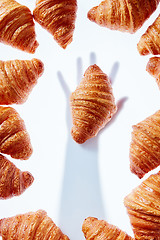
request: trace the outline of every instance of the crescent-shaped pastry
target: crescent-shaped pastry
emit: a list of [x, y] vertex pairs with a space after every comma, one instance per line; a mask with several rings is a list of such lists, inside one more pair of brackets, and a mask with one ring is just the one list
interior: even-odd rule
[[6, 199], [10, 198], [14, 196], [18, 196], [20, 195], [33, 183], [34, 179], [30, 172], [23, 172], [19, 169], [11, 162], [5, 157], [4, 156], [0, 154], [0, 199]]
[[158, 174], [151, 175], [148, 179], [145, 180], [127, 196], [125, 197], [124, 202], [125, 206], [126, 206], [135, 237], [135, 239], [142, 240], [159, 240], [160, 238], [160, 172], [156, 173]]
[[37, 22], [44, 28], [53, 35], [54, 38], [61, 47], [65, 49], [67, 45], [71, 43], [73, 38], [73, 33], [75, 28], [75, 24], [77, 8], [77, 1], [75, 0], [36, 0], [36, 6], [33, 12], [34, 17]]
[[36, 49], [38, 46], [38, 42], [36, 41], [35, 26], [31, 12], [28, 7], [25, 6], [20, 4], [14, 0], [0, 0], [0, 42], [2, 42], [11, 46], [27, 52], [30, 53], [34, 53]]
[[110, 224], [103, 220], [98, 220], [97, 218], [91, 217], [89, 217], [83, 221], [82, 230], [84, 234], [86, 240], [133, 240], [133, 238], [115, 226]]
[[84, 143], [88, 139], [96, 136], [99, 131], [110, 121], [113, 115], [116, 111], [115, 99], [114, 98], [110, 81], [107, 75], [96, 65], [92, 65], [87, 69], [81, 82], [74, 92], [72, 93], [70, 98], [70, 102], [72, 113], [73, 126], [71, 132], [73, 139], [78, 143]]
[[24, 122], [17, 112], [16, 111], [16, 110], [10, 107], [4, 107], [0, 106], [0, 152], [6, 154], [7, 154], [14, 158], [23, 160], [27, 159], [31, 156], [32, 152], [32, 148], [29, 135], [26, 129]]
[[159, 88], [160, 90], [160, 57], [153, 57], [151, 58], [150, 58], [148, 63], [147, 64], [146, 70], [150, 73], [148, 74], [150, 74], [155, 78]]
[[141, 122], [133, 126], [132, 138], [130, 146], [130, 167], [131, 171], [135, 174], [140, 178], [141, 178], [147, 173], [155, 168], [160, 165], [160, 110], [154, 114]]
[[40, 60], [36, 59], [31, 59], [33, 60], [18, 60], [4, 61], [0, 61], [0, 105], [2, 105], [15, 104], [13, 103], [19, 104], [24, 103], [27, 99], [34, 86], [37, 84], [37, 79], [42, 75], [43, 71], [43, 64]]
[[126, 31], [130, 33], [135, 33], [144, 23], [156, 9], [158, 5], [159, 1], [159, 0], [127, 0], [103, 0], [98, 6], [94, 7], [88, 12], [88, 16], [89, 20], [90, 20], [98, 24], [98, 25], [106, 27], [113, 30], [118, 30], [124, 32]]
[[59, 227], [57, 227], [50, 217], [48, 217], [46, 212], [43, 210], [39, 210], [35, 212], [31, 212], [23, 214], [18, 215], [13, 217], [7, 218], [0, 220], [0, 235], [2, 236], [2, 240], [18, 240], [22, 239], [31, 240], [70, 240], [67, 236], [63, 234]]
[[146, 55], [151, 54], [156, 55], [160, 54], [160, 27], [159, 29], [160, 23], [160, 15], [159, 15], [151, 26], [149, 26], [145, 33], [141, 36], [139, 43], [137, 44], [137, 48], [140, 54], [142, 55]]

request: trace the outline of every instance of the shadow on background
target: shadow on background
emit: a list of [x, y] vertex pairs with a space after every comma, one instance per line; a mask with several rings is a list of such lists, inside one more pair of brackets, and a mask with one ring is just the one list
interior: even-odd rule
[[[67, 234], [71, 240], [81, 240], [84, 238], [81, 230], [83, 221], [86, 217], [91, 216], [96, 217], [100, 219], [105, 219], [105, 213], [102, 196], [100, 180], [99, 172], [98, 157], [98, 152], [99, 148], [98, 143], [100, 134], [84, 143], [85, 144], [80, 145], [73, 141], [70, 133], [72, 125], [70, 108], [69, 103], [69, 98], [71, 93], [67, 85], [62, 76], [61, 72], [58, 72], [58, 77], [61, 85], [66, 97], [67, 103], [66, 111], [66, 115], [68, 134], [68, 138], [66, 148], [65, 162], [60, 203], [59, 216], [59, 226], [65, 234]], [[77, 58], [77, 86], [82, 78], [82, 62], [81, 58]], [[115, 63], [112, 69], [110, 76], [112, 83], [114, 79], [118, 70], [119, 64]], [[117, 114], [121, 110], [126, 99], [125, 97], [118, 102], [118, 109]], [[90, 58], [90, 64], [96, 63], [96, 57], [94, 53], [91, 53]], [[113, 120], [111, 120], [109, 124], [110, 124], [117, 118], [115, 113]]]

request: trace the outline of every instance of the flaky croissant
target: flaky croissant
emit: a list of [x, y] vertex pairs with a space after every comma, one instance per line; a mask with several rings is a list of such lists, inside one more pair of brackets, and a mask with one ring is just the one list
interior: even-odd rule
[[92, 65], [87, 69], [81, 82], [74, 92], [70, 95], [70, 102], [72, 113], [73, 126], [71, 132], [73, 139], [78, 143], [84, 143], [88, 139], [96, 136], [99, 131], [108, 123], [113, 115], [116, 111], [115, 99], [114, 98], [110, 81], [106, 74], [102, 72], [102, 70], [96, 65]]
[[135, 237], [135, 239], [144, 240], [159, 240], [160, 238], [160, 172], [156, 173], [158, 174], [151, 175], [148, 179], [145, 180], [127, 196], [125, 197], [124, 202], [125, 206], [126, 206]]
[[4, 156], [0, 154], [0, 199], [5, 199], [10, 198], [14, 196], [17, 196], [21, 194], [32, 184], [34, 179], [30, 172], [23, 172], [19, 169], [5, 157]]
[[87, 240], [94, 240], [98, 239], [107, 240], [132, 240], [132, 237], [131, 237], [127, 234], [115, 226], [110, 224], [103, 220], [98, 220], [97, 218], [91, 217], [89, 217], [83, 221], [82, 230], [86, 239]]
[[2, 105], [15, 104], [13, 103], [19, 104], [23, 103], [27, 100], [28, 96], [35, 85], [36, 85], [38, 77], [40, 77], [43, 72], [43, 64], [40, 60], [36, 59], [31, 59], [33, 60], [18, 60], [4, 61], [0, 61], [0, 104]]
[[159, 0], [128, 0], [124, 1], [120, 0], [104, 0], [98, 5], [100, 6], [93, 7], [88, 13], [88, 19], [100, 25], [106, 27], [113, 30], [118, 30], [123, 32], [126, 31], [130, 33], [135, 33], [143, 24], [157, 8], [159, 1]]
[[7, 154], [14, 158], [19, 159], [27, 159], [31, 156], [32, 152], [32, 148], [29, 135], [27, 132], [24, 122], [17, 112], [16, 111], [16, 110], [10, 107], [4, 107], [0, 106], [0, 152], [6, 154]]
[[18, 240], [22, 239], [31, 240], [41, 240], [39, 239], [48, 240], [69, 240], [69, 238], [61, 232], [60, 228], [55, 225], [51, 218], [47, 216], [47, 213], [43, 210], [39, 210], [36, 212], [31, 212], [23, 214], [8, 218], [5, 218], [0, 221], [0, 236], [1, 234], [3, 240]]
[[155, 168], [160, 165], [160, 110], [154, 114], [147, 118], [141, 122], [133, 126], [132, 138], [130, 146], [130, 166], [131, 172], [135, 173], [139, 178], [141, 178], [147, 173]]
[[10, 45], [19, 49], [33, 54], [38, 46], [38, 42], [36, 41], [35, 26], [34, 22], [33, 21], [33, 17], [28, 7], [24, 6], [20, 4], [14, 0], [0, 0], [0, 42]]
[[34, 17], [37, 22], [44, 28], [49, 31], [60, 46], [65, 49], [67, 45], [71, 43], [73, 38], [73, 34], [75, 27], [75, 23], [77, 8], [77, 1], [75, 0], [36, 0], [36, 6], [33, 12]]
[[160, 15], [159, 15], [152, 25], [148, 27], [148, 28], [145, 33], [141, 36], [139, 43], [137, 44], [137, 48], [140, 54], [142, 55], [146, 55], [151, 54], [156, 55], [160, 54], [160, 21]]
[[155, 78], [159, 88], [160, 90], [160, 57], [153, 57], [151, 58], [150, 58], [148, 63], [147, 64], [146, 70]]

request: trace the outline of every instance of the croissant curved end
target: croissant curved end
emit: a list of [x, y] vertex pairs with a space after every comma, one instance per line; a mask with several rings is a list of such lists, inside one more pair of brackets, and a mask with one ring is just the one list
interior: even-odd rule
[[140, 41], [137, 45], [137, 49], [138, 49], [140, 55], [144, 56], [149, 54], [149, 50], [142, 44], [144, 43], [141, 43], [141, 39]]
[[39, 45], [40, 44], [36, 41], [38, 40], [35, 40], [31, 47], [27, 50], [29, 51], [25, 50], [28, 52], [32, 54], [34, 54], [36, 50]]
[[157, 74], [158, 66], [157, 67], [158, 63], [158, 57], [154, 57], [150, 58], [150, 59], [147, 64], [146, 69], [147, 72], [153, 76]]
[[98, 6], [94, 7], [88, 11], [87, 17], [89, 20], [94, 22], [96, 19], [96, 13], [97, 7]]
[[44, 70], [44, 65], [42, 61], [38, 59], [34, 58], [33, 57], [32, 61], [36, 70], [38, 74], [38, 78], [39, 77], [43, 74]]
[[27, 188], [32, 185], [32, 184], [34, 180], [34, 178], [30, 172], [23, 172], [22, 175], [24, 187]]
[[73, 140], [79, 144], [82, 144], [89, 138], [85, 135], [83, 134], [85, 133], [77, 131], [75, 127], [72, 127], [71, 132], [71, 133]]

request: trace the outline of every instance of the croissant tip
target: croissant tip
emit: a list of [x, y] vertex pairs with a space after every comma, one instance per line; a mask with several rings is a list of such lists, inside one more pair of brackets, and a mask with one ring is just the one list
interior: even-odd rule
[[75, 142], [79, 144], [82, 144], [88, 139], [84, 137], [83, 133], [81, 133], [78, 131], [73, 127], [72, 126], [71, 133], [72, 137]]
[[93, 8], [89, 10], [87, 14], [87, 18], [91, 21], [95, 21], [96, 19], [96, 13], [97, 7], [93, 7]]
[[38, 40], [35, 40], [28, 52], [32, 54], [34, 54], [36, 50], [39, 45], [40, 44], [36, 41]]
[[137, 44], [137, 48], [140, 55], [143, 56], [148, 55], [150, 53], [148, 49], [142, 45], [144, 44], [141, 43], [141, 41]]
[[30, 172], [23, 172], [22, 174], [24, 187], [27, 188], [32, 185], [32, 184], [34, 180], [34, 178]]
[[35, 67], [38, 74], [38, 78], [39, 77], [43, 74], [44, 70], [44, 65], [42, 61], [38, 59], [34, 58], [33, 57], [32, 61]]

